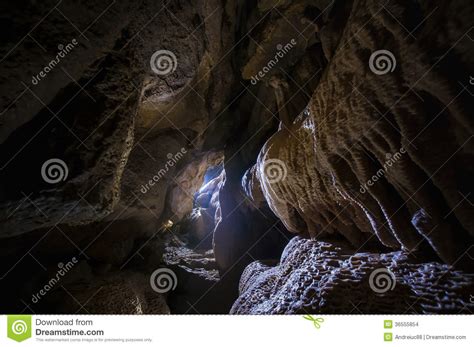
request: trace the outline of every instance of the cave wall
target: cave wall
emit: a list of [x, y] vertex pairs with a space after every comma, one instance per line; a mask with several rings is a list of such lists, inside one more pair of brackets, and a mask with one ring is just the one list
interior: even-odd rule
[[[321, 41], [329, 62], [306, 110], [291, 124], [284, 126], [267, 141], [260, 152], [254, 172], [259, 186], [271, 208], [289, 230], [295, 233], [307, 233], [315, 239], [339, 233], [354, 246], [361, 246], [374, 237], [385, 247], [410, 251], [429, 246], [446, 262], [453, 264], [460, 261], [459, 257], [471, 247], [474, 234], [472, 223], [472, 204], [465, 197], [472, 189], [472, 119], [468, 105], [472, 96], [466, 86], [466, 73], [472, 65], [472, 44], [467, 34], [470, 30], [469, 15], [474, 9], [463, 2], [453, 2], [436, 5], [423, 2], [409, 6], [402, 2], [392, 1], [385, 5], [378, 1], [353, 1], [344, 5], [349, 12], [345, 22], [336, 23], [342, 28], [326, 34], [325, 25], [321, 30]], [[394, 58], [379, 62], [379, 73], [374, 73], [370, 66], [371, 53], [381, 49], [389, 50]], [[282, 177], [275, 180], [273, 169]], [[325, 41], [326, 36], [330, 37], [331, 43]]]
[[[254, 166], [247, 171], [245, 178], [246, 194], [256, 202], [265, 201], [291, 232], [312, 239], [292, 238], [279, 260], [256, 261], [246, 267], [240, 281], [239, 296], [230, 312], [241, 314], [271, 314], [316, 312], [335, 313], [453, 313], [472, 312], [470, 293], [474, 287], [472, 273], [474, 268], [472, 215], [474, 207], [468, 198], [472, 189], [472, 118], [470, 110], [472, 91], [468, 81], [473, 62], [470, 18], [474, 7], [462, 1], [438, 4], [429, 2], [373, 1], [352, 1], [335, 4], [332, 18], [319, 25], [319, 35], [327, 65], [306, 109], [292, 122], [282, 125], [265, 143]], [[373, 55], [380, 50], [385, 50], [380, 59]]]
[[[154, 1], [120, 3], [109, 8], [91, 1], [84, 1], [77, 8], [72, 4], [54, 6], [52, 1], [20, 9], [12, 4], [3, 4], [5, 13], [22, 10], [32, 15], [17, 17], [19, 29], [40, 21], [32, 34], [20, 41], [20, 29], [3, 45], [5, 62], [2, 66], [2, 106], [5, 111], [2, 115], [1, 188], [1, 203], [2, 237], [11, 236], [57, 224], [84, 224], [104, 218], [115, 220], [153, 214], [159, 218], [164, 209], [167, 187], [173, 183], [171, 179], [190, 161], [203, 159], [202, 145], [206, 128], [227, 100], [233, 77], [225, 51], [232, 47], [235, 5], [229, 4], [225, 10], [222, 3], [209, 1], [199, 3]], [[30, 81], [47, 63], [56, 48], [55, 42], [64, 45], [73, 40], [78, 44], [44, 79], [36, 83]], [[40, 174], [43, 162], [51, 158], [59, 158], [66, 164], [67, 180], [54, 185], [45, 182]], [[172, 50], [177, 61], [167, 74], [156, 74], [151, 67], [153, 52], [160, 50]], [[145, 193], [139, 190], [159, 172], [167, 161], [179, 153], [185, 154], [186, 158], [178, 161], [167, 171], [168, 175]], [[69, 21], [84, 29], [79, 34]], [[39, 217], [34, 213], [39, 209], [44, 212]]]
[[[192, 211], [194, 194], [202, 184], [207, 167], [221, 160], [222, 142], [208, 148], [202, 147], [210, 135], [206, 131], [218, 117], [232, 95], [234, 79], [231, 68], [232, 54], [240, 8], [236, 2], [206, 1], [122, 1], [109, 4], [86, 0], [70, 3], [45, 1], [35, 5], [28, 2], [1, 4], [2, 40], [0, 146], [0, 234], [2, 254], [1, 275], [2, 287], [16, 299], [2, 303], [2, 310], [21, 311], [32, 296], [57, 269], [59, 264], [76, 257], [82, 265], [68, 275], [69, 279], [39, 304], [32, 305], [37, 312], [75, 312], [78, 303], [67, 304], [68, 292], [82, 303], [99, 288], [110, 286], [111, 297], [123, 286], [132, 289], [130, 297], [135, 304], [125, 307], [122, 312], [170, 312], [166, 305], [153, 304], [153, 299], [164, 303], [164, 296], [151, 297], [141, 289], [149, 276], [148, 271], [160, 265], [163, 246], [156, 238], [166, 220], [178, 221]], [[116, 312], [120, 307], [91, 302], [84, 312]], [[166, 49], [174, 55], [174, 61], [152, 60], [154, 53]], [[49, 172], [42, 173], [43, 164], [51, 159], [60, 159], [63, 164]], [[17, 286], [25, 276], [31, 281]], [[58, 57], [60, 51], [59, 61], [50, 66], [51, 60]], [[45, 174], [51, 175], [50, 183], [43, 178]]]
[[474, 306], [470, 299], [473, 286], [474, 276], [461, 270], [452, 271], [448, 265], [433, 261], [420, 261], [420, 257], [411, 255], [400, 251], [383, 253], [375, 252], [361, 252], [336, 241], [324, 242], [294, 237], [286, 247], [278, 264], [261, 261], [254, 262], [247, 267], [242, 275], [239, 286], [240, 295], [230, 311], [234, 314], [302, 314], [314, 312], [329, 314], [388, 314], [439, 314], [443, 313], [460, 314], [469, 314]]

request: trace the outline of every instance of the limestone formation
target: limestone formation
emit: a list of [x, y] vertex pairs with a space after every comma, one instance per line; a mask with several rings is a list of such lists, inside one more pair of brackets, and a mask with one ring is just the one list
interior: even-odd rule
[[[2, 78], [0, 83], [2, 110], [0, 141], [2, 149], [0, 153], [0, 221], [2, 225], [0, 237], [8, 237], [41, 228], [47, 230], [56, 224], [80, 225], [103, 219], [147, 218], [154, 226], [164, 210], [167, 190], [174, 183], [172, 179], [191, 161], [209, 155], [201, 151], [204, 133], [210, 121], [222, 109], [233, 78], [224, 51], [232, 46], [230, 31], [219, 28], [231, 27], [234, 8], [231, 4], [224, 10], [218, 1], [176, 3], [163, 1], [121, 2], [108, 6], [85, 0], [77, 4], [64, 4], [48, 1], [36, 6], [17, 7], [17, 3], [2, 4], [2, 13], [19, 12], [11, 17], [19, 28], [34, 28], [34, 32], [22, 38], [21, 31], [10, 30], [11, 35], [2, 47]], [[53, 184], [45, 180], [41, 170], [49, 159], [60, 159], [63, 163], [62, 171], [50, 172], [62, 178]], [[153, 54], [162, 51], [172, 52], [175, 59], [166, 75], [156, 69], [163, 63], [161, 55], [152, 60]], [[74, 40], [69, 53], [49, 67], [48, 61], [56, 57], [58, 46], [63, 48]], [[29, 81], [48, 65], [47, 76], [39, 81]], [[157, 175], [161, 175], [154, 186], [142, 193], [143, 187]], [[202, 183], [197, 175], [187, 194]], [[191, 209], [188, 201], [188, 210], [176, 211], [180, 218]], [[70, 22], [83, 30], [78, 32]], [[171, 156], [174, 162], [168, 165]]]
[[294, 237], [286, 247], [277, 266], [270, 266], [261, 261], [257, 261], [249, 265], [243, 273], [239, 287], [240, 296], [232, 307], [231, 313], [240, 314], [257, 314], [352, 313], [396, 313], [400, 314], [449, 313], [469, 313], [474, 309], [474, 305], [470, 300], [470, 294], [474, 288], [474, 275], [452, 270], [448, 265], [437, 262], [426, 262], [400, 251], [385, 253], [357, 252], [342, 243], [315, 241]]
[[[284, 126], [268, 139], [260, 152], [251, 181], [261, 186], [250, 190], [262, 191], [270, 207], [290, 231], [301, 234], [308, 233], [312, 238], [321, 239], [334, 234], [341, 234], [355, 246], [361, 246], [374, 237], [384, 246], [411, 252], [428, 245], [447, 263], [472, 267], [472, 261], [467, 257], [461, 258], [473, 243], [474, 230], [472, 222], [473, 206], [466, 197], [472, 190], [473, 163], [472, 120], [467, 104], [472, 96], [460, 80], [466, 82], [465, 72], [473, 65], [472, 55], [464, 55], [472, 45], [467, 35], [471, 27], [468, 16], [455, 16], [460, 13], [473, 13], [473, 6], [461, 1], [443, 3], [432, 16], [428, 16], [435, 6], [423, 2], [415, 10], [401, 1], [391, 1], [385, 5], [381, 2], [366, 0], [347, 4], [349, 12], [345, 21], [336, 23], [340, 30], [322, 28], [321, 42], [329, 62], [307, 108], [290, 126]], [[416, 19], [403, 15], [412, 10], [426, 19], [421, 26]], [[381, 50], [389, 51], [390, 55], [375, 59], [389, 59], [379, 62], [370, 59]], [[459, 71], [452, 72], [452, 64], [459, 65]], [[441, 57], [431, 52], [443, 52]]]

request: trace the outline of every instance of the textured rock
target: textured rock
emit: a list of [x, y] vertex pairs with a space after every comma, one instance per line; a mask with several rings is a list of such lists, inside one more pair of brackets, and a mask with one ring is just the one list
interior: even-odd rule
[[214, 220], [215, 214], [215, 210], [202, 208], [195, 208], [182, 222], [182, 230], [187, 234], [190, 239], [190, 243], [197, 248], [202, 249], [212, 249], [212, 242], [213, 232], [215, 225]]
[[474, 308], [469, 296], [474, 289], [474, 275], [453, 269], [449, 266], [438, 262], [424, 262], [401, 251], [386, 253], [356, 252], [343, 244], [313, 241], [295, 237], [290, 242], [283, 252], [280, 263], [273, 267], [259, 261], [250, 264], [243, 273], [239, 288], [240, 296], [232, 307], [231, 313], [242, 314], [335, 313], [467, 313]]
[[170, 292], [168, 302], [173, 313], [227, 313], [235, 299], [235, 283], [226, 281], [226, 278], [219, 275], [214, 255], [212, 250], [206, 251], [188, 248], [189, 244], [179, 246], [170, 246], [166, 247], [163, 257], [163, 261], [166, 267], [174, 271], [177, 277], [177, 285], [176, 290]]
[[61, 313], [72, 313], [95, 314], [106, 312], [112, 314], [169, 314], [170, 310], [163, 295], [155, 292], [151, 289], [148, 277], [141, 274], [121, 271], [123, 272], [103, 276], [89, 277], [85, 283], [83, 278], [80, 282], [71, 281], [47, 298], [53, 298], [53, 301], [57, 300], [56, 304], [50, 301], [43, 303], [49, 312], [53, 306]]
[[[85, 0], [72, 4], [45, 2], [33, 9], [25, 2], [23, 10], [31, 16], [8, 17], [3, 15], [1, 24], [36, 29], [22, 40], [21, 30], [10, 34], [2, 49], [1, 109], [0, 158], [0, 221], [2, 225], [0, 237], [7, 237], [58, 224], [79, 225], [103, 219], [113, 220], [140, 217], [156, 226], [164, 209], [167, 191], [180, 171], [194, 159], [206, 157], [207, 153], [200, 151], [208, 124], [226, 103], [233, 75], [228, 72], [230, 57], [224, 55], [233, 42], [233, 20], [234, 3], [224, 8], [218, 0], [195, 3], [185, 1], [180, 3], [155, 1], [113, 3], [110, 7]], [[78, 43], [65, 58], [38, 83], [21, 85], [41, 70], [59, 44], [64, 46], [75, 38]], [[68, 173], [64, 180], [54, 185], [44, 182], [41, 173], [42, 164], [51, 157], [64, 160]], [[158, 50], [169, 50], [176, 58], [176, 63], [170, 73], [162, 75], [154, 73], [151, 57]], [[139, 191], [161, 171], [166, 170], [166, 176], [144, 195]], [[186, 151], [187, 157], [164, 169], [169, 157]], [[6, 14], [21, 12], [21, 6], [2, 4]], [[190, 198], [182, 210], [173, 211], [181, 217], [189, 210]], [[194, 190], [201, 186], [197, 174], [189, 189]], [[67, 19], [86, 30], [80, 35]], [[13, 81], [18, 81], [19, 86], [13, 88]]]
[[[169, 200], [169, 204], [171, 207], [171, 211], [178, 220], [183, 218], [185, 214], [190, 213], [194, 205], [194, 193], [199, 193], [199, 191], [203, 189], [202, 185], [204, 181], [204, 176], [208, 168], [220, 164], [223, 160], [222, 153], [209, 153], [200, 160], [198, 161], [191, 161], [181, 173], [181, 174], [174, 179], [175, 185], [171, 185], [171, 195]], [[213, 217], [213, 213], [212, 211], [208, 214]], [[216, 185], [220, 180], [216, 180]]]
[[[87, 0], [71, 3], [45, 1], [36, 6], [26, 3], [1, 3], [0, 23], [5, 34], [0, 50], [2, 54], [0, 86], [0, 236], [2, 240], [2, 284], [17, 300], [0, 305], [11, 312], [24, 309], [19, 294], [13, 289], [21, 278], [57, 261], [80, 253], [94, 270], [101, 269], [104, 282], [92, 277], [91, 290], [105, 286], [113, 293], [130, 289], [130, 296], [119, 297], [131, 304], [122, 308], [96, 304], [96, 312], [108, 313], [127, 312], [146, 312], [144, 294], [137, 289], [135, 280], [125, 278], [131, 272], [143, 276], [160, 256], [161, 247], [154, 239], [164, 221], [173, 216], [173, 222], [183, 218], [193, 208], [193, 196], [202, 184], [205, 170], [223, 159], [211, 148], [203, 149], [203, 143], [215, 135], [206, 131], [227, 105], [235, 77], [231, 65], [238, 21], [239, 3], [232, 1], [149, 1], [102, 4]], [[51, 158], [63, 159], [68, 170], [65, 180], [53, 185], [44, 181], [41, 174], [42, 163]], [[38, 83], [28, 83], [55, 55], [59, 44], [64, 46], [74, 38], [79, 44]], [[168, 75], [154, 73], [151, 58], [158, 50], [168, 50], [176, 56], [176, 65]], [[59, 295], [43, 312], [69, 311], [63, 303], [68, 297]], [[88, 289], [78, 285], [78, 293], [91, 294]], [[25, 284], [24, 299], [30, 295], [29, 284]], [[31, 286], [42, 285], [39, 278]], [[153, 185], [143, 188], [152, 179]]]
[[[226, 176], [225, 183], [220, 191], [217, 224], [214, 234], [214, 250], [221, 274], [231, 270], [239, 274], [254, 257], [263, 258], [279, 256], [282, 249], [287, 242], [287, 232], [269, 208], [258, 186], [253, 192], [255, 196], [249, 195], [248, 172], [264, 143], [278, 128], [281, 119], [289, 123], [305, 108], [321, 76], [322, 69], [326, 64], [320, 43], [315, 33], [316, 27], [306, 21], [312, 22], [316, 3], [326, 8], [330, 2], [324, 1], [286, 1], [276, 2], [258, 1], [258, 8], [247, 9], [252, 11], [245, 24], [250, 40], [242, 59], [242, 77], [250, 81], [236, 107], [229, 107], [229, 115], [218, 120], [210, 131], [217, 135], [225, 128], [240, 129], [236, 134], [232, 133], [220, 140], [226, 142], [224, 166]], [[307, 30], [301, 35], [299, 30], [306, 26]], [[256, 81], [260, 71], [266, 74]], [[280, 59], [281, 51], [286, 51], [285, 55]], [[287, 22], [291, 18], [293, 26]]]
[[[36, 85], [30, 83], [21, 85], [25, 92], [4, 115], [5, 123], [2, 127], [1, 174], [1, 205], [2, 237], [22, 233], [36, 228], [49, 226], [61, 220], [65, 223], [78, 224], [99, 219], [110, 212], [119, 197], [120, 178], [132, 145], [134, 116], [139, 97], [134, 90], [144, 72], [142, 62], [136, 55], [137, 45], [131, 44], [115, 54], [104, 54], [104, 50], [112, 50], [121, 40], [122, 30], [139, 25], [144, 19], [138, 14], [141, 10], [132, 5], [121, 5], [116, 8], [118, 14], [112, 19], [92, 27], [89, 41], [85, 35], [77, 39], [77, 32], [61, 14], [62, 10], [86, 27], [85, 21], [92, 21], [97, 14], [104, 10], [101, 6], [83, 7], [78, 11], [69, 6], [56, 9], [53, 4], [45, 4], [34, 10], [38, 14], [44, 11], [44, 22], [35, 16], [23, 20], [42, 24], [35, 30], [36, 42], [47, 43], [48, 53], [33, 54], [42, 45], [30, 42], [32, 35], [5, 57], [9, 63], [2, 64], [2, 69], [6, 69], [20, 80], [30, 80], [23, 77], [37, 74], [51, 57], [51, 51], [55, 52], [58, 44], [64, 45], [76, 38], [79, 43], [47, 77]], [[64, 161], [68, 169], [67, 180], [53, 186], [42, 179], [41, 170], [43, 163], [50, 158], [58, 158]], [[3, 86], [9, 89], [8, 95], [15, 90], [10, 88], [11, 78], [7, 78]], [[23, 61], [27, 56], [30, 62], [27, 70]], [[10, 40], [18, 43], [21, 39], [13, 35]], [[131, 12], [136, 12], [138, 16], [124, 17]], [[17, 25], [34, 26], [18, 21]], [[2, 99], [5, 103], [1, 109], [7, 109], [6, 99]], [[33, 52], [29, 51], [29, 46], [33, 46]]]
[[[253, 192], [261, 189], [270, 207], [291, 232], [307, 234], [320, 239], [332, 234], [341, 234], [354, 245], [361, 246], [374, 236], [385, 246], [411, 251], [428, 245], [446, 262], [473, 268], [458, 260], [473, 243], [474, 230], [473, 205], [464, 197], [472, 191], [473, 162], [472, 121], [467, 106], [472, 95], [463, 86], [453, 81], [466, 79], [462, 71], [469, 71], [473, 65], [472, 54], [465, 54], [473, 44], [466, 35], [470, 28], [469, 16], [474, 10], [473, 5], [458, 0], [437, 6], [422, 1], [418, 7], [408, 6], [404, 1], [390, 1], [383, 9], [380, 1], [360, 0], [347, 4], [349, 11], [348, 21], [336, 23], [345, 30], [328, 27], [320, 38], [325, 54], [330, 60], [305, 112], [301, 113], [291, 125], [282, 127], [263, 146], [253, 173], [258, 177], [249, 181], [260, 183], [261, 188], [250, 188]], [[371, 54], [381, 49], [389, 50], [394, 57], [392, 73], [374, 74], [368, 65]], [[412, 31], [415, 39], [408, 37], [405, 27]], [[459, 70], [452, 71], [453, 64], [459, 65]], [[419, 18], [426, 18], [421, 26]]]

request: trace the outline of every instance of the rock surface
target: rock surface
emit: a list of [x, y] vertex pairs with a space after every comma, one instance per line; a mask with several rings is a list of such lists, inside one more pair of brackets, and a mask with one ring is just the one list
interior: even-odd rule
[[[473, 67], [472, 42], [467, 35], [472, 27], [467, 14], [474, 12], [474, 6], [459, 0], [437, 6], [424, 1], [414, 8], [401, 1], [391, 1], [386, 4], [380, 1], [358, 0], [339, 6], [339, 13], [347, 13], [345, 21], [330, 23], [322, 28], [320, 39], [329, 62], [307, 108], [291, 124], [282, 126], [265, 144], [260, 152], [251, 181], [260, 186], [249, 190], [262, 191], [270, 207], [290, 231], [320, 239], [336, 234], [342, 235], [356, 247], [376, 237], [382, 246], [414, 252], [428, 244], [445, 262], [473, 269], [472, 260], [458, 261], [474, 241], [473, 206], [465, 197], [472, 191], [473, 161], [473, 120], [467, 107], [472, 97], [462, 71], [468, 71]], [[390, 52], [382, 61], [371, 63], [371, 56], [382, 49]], [[453, 63], [460, 68], [453, 71]], [[419, 26], [420, 18], [426, 19]]]
[[453, 313], [459, 314], [472, 312], [474, 305], [469, 299], [474, 287], [474, 275], [452, 270], [450, 266], [437, 262], [424, 262], [401, 251], [386, 253], [357, 252], [343, 244], [337, 242], [331, 243], [315, 241], [294, 237], [284, 250], [279, 264], [273, 267], [259, 261], [250, 264], [243, 273], [239, 288], [240, 295], [230, 311], [235, 314], [257, 314], [350, 313], [396, 313], [400, 314]]
[[193, 314], [200, 314], [223, 313], [228, 312], [234, 300], [234, 291], [224, 279], [219, 274], [216, 262], [212, 250], [206, 251], [193, 249], [188, 246], [170, 246], [165, 249], [163, 260], [167, 267], [176, 273], [178, 280], [176, 290], [170, 293], [168, 302], [173, 313], [182, 314], [188, 313]]
[[[137, 217], [147, 218], [155, 227], [165, 208], [167, 190], [174, 184], [173, 180], [192, 160], [207, 157], [208, 153], [201, 151], [205, 131], [211, 121], [225, 105], [233, 78], [229, 70], [229, 58], [223, 54], [233, 45], [234, 3], [224, 8], [220, 1], [192, 2], [144, 1], [139, 3], [128, 1], [108, 5], [85, 0], [70, 4], [47, 1], [34, 8], [27, 4], [2, 4], [2, 13], [29, 13], [18, 17], [2, 17], [1, 25], [8, 27], [11, 22], [21, 30], [3, 30], [10, 33], [2, 48], [1, 78], [0, 83], [2, 117], [0, 131], [0, 221], [2, 225], [0, 237], [8, 237], [58, 224], [79, 225], [103, 219], [113, 220]], [[57, 45], [65, 46], [74, 39], [77, 44], [38, 83], [28, 82], [56, 55]], [[50, 159], [60, 159], [65, 164], [56, 174], [65, 179], [52, 184], [46, 182], [41, 172], [44, 163]], [[175, 59], [166, 74], [160, 72], [157, 60], [152, 59], [154, 52], [167, 51]], [[198, 173], [186, 193], [191, 196], [202, 182]], [[160, 179], [145, 194], [141, 192], [143, 186], [160, 173]], [[180, 217], [191, 209], [188, 201], [176, 214]], [[22, 39], [23, 27], [35, 30]], [[84, 28], [79, 34], [76, 28]], [[174, 162], [168, 165], [171, 156]]]

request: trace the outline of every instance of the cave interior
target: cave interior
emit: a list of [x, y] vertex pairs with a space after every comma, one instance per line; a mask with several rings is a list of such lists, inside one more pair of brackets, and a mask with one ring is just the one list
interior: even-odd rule
[[199, 314], [416, 313], [471, 313], [474, 309], [474, 154], [472, 104], [474, 92], [474, 2], [459, 0], [436, 2], [425, 0], [230, 0], [56, 1], [5, 1], [0, 4], [1, 49], [0, 180], [0, 310], [4, 313]]

